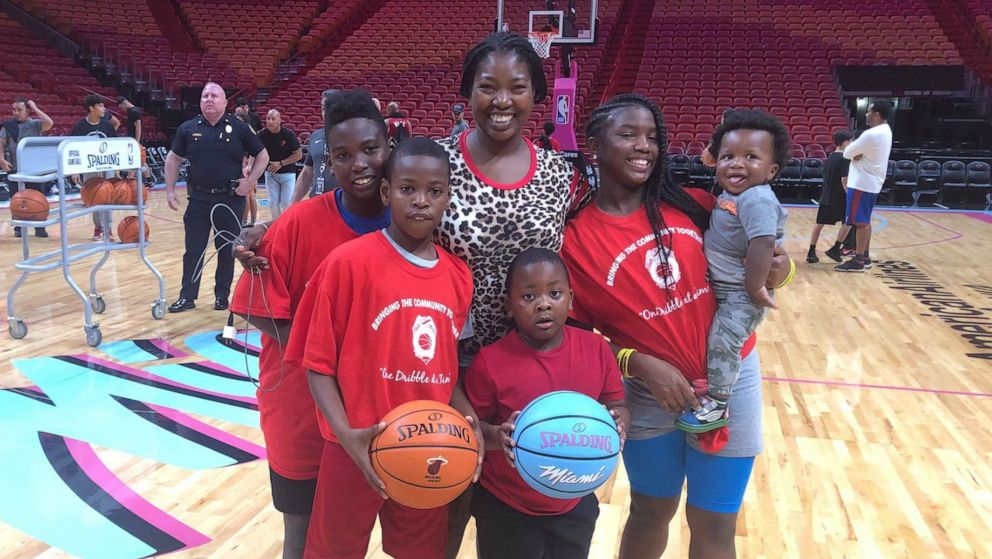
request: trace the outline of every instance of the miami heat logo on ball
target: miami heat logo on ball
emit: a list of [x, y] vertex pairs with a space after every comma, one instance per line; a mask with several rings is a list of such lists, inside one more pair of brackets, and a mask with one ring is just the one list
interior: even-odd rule
[[427, 364], [434, 358], [436, 346], [437, 328], [433, 319], [429, 316], [417, 316], [414, 323], [412, 331], [413, 335], [413, 348], [415, 356]]
[[438, 456], [427, 459], [428, 468], [427, 466], [427, 473], [431, 476], [437, 476], [439, 473], [442, 466], [446, 465], [448, 461], [442, 456]]
[[657, 247], [647, 251], [645, 259], [645, 266], [652, 278], [659, 288], [664, 289], [674, 287], [680, 279], [681, 275], [679, 265], [672, 250], [668, 250], [668, 255], [667, 262], [663, 262], [658, 248]]

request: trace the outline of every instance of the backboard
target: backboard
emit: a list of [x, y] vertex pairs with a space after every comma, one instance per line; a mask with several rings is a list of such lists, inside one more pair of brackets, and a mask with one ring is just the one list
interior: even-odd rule
[[592, 45], [596, 39], [598, 0], [497, 0], [497, 12], [496, 29], [506, 29], [523, 35], [540, 31], [557, 32], [552, 45]]

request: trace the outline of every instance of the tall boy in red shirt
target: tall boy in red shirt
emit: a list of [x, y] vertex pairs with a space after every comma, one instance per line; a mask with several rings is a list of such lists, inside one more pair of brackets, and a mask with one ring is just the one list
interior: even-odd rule
[[485, 456], [482, 476], [473, 496], [472, 512], [476, 519], [479, 559], [529, 559], [560, 558], [579, 559], [587, 557], [598, 512], [598, 502], [594, 494], [574, 499], [558, 499], [545, 496], [528, 486], [513, 468], [510, 438], [519, 411], [538, 396], [558, 390], [576, 391], [598, 400], [611, 410], [623, 438], [623, 425], [629, 422], [629, 413], [625, 406], [621, 372], [610, 348], [601, 335], [564, 325], [573, 301], [567, 268], [555, 252], [541, 248], [530, 248], [520, 253], [509, 266], [506, 282], [508, 306], [516, 327], [500, 340], [482, 349], [465, 374], [465, 390], [480, 420], [488, 450], [503, 449], [503, 455], [493, 451]]
[[371, 467], [368, 450], [371, 439], [384, 428], [383, 416], [401, 403], [421, 399], [449, 402], [467, 416], [475, 415], [458, 386], [457, 340], [467, 318], [472, 292], [472, 277], [466, 264], [435, 246], [431, 237], [450, 201], [448, 158], [445, 150], [428, 138], [409, 138], [394, 149], [386, 165], [382, 190], [383, 204], [390, 208], [391, 222], [386, 230], [361, 237], [336, 249], [321, 265], [306, 290], [290, 340], [287, 358], [308, 368], [311, 391], [320, 412], [319, 425], [325, 440], [305, 558], [363, 559], [376, 517], [380, 518], [384, 551], [397, 559], [443, 559], [447, 535], [447, 507], [425, 510], [411, 509], [387, 499], [382, 482]]
[[383, 206], [380, 194], [382, 172], [390, 150], [384, 120], [367, 93], [358, 91], [336, 92], [324, 99], [325, 135], [331, 156], [329, 162], [342, 188], [293, 205], [271, 225], [257, 256], [267, 260], [268, 267], [257, 274], [245, 271], [238, 283], [231, 306], [233, 312], [242, 316], [262, 332], [262, 348], [259, 358], [259, 388], [257, 392], [261, 425], [268, 454], [273, 504], [284, 516], [284, 559], [299, 559], [303, 554], [324, 442], [317, 424], [317, 415], [308, 386], [306, 369], [283, 362], [283, 347], [288, 341], [294, 317], [308, 281], [322, 261], [334, 248], [363, 234], [385, 228], [389, 223], [389, 212]]

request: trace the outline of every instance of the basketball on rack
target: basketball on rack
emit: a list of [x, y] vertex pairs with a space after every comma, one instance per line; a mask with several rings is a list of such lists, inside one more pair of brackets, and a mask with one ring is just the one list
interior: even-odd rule
[[[138, 193], [139, 187], [136, 179], [130, 179], [126, 181], [129, 194], [129, 198], [128, 205], [136, 205], [138, 201]], [[141, 188], [142, 204], [147, 204], [148, 198], [148, 188]]]
[[49, 206], [46, 197], [41, 193], [36, 190], [30, 189], [24, 189], [14, 194], [10, 201], [10, 211], [14, 220], [43, 221], [47, 219], [49, 214]]
[[82, 200], [86, 207], [94, 205], [93, 199], [94, 195], [103, 183], [108, 182], [102, 177], [91, 177], [84, 182], [80, 192]]
[[84, 183], [84, 187], [81, 191], [81, 195], [85, 206], [105, 205], [114, 204], [115, 192], [115, 186], [108, 180], [101, 178], [91, 178]]
[[[119, 223], [117, 229], [118, 237], [121, 243], [137, 243], [139, 238], [138, 229], [139, 219], [135, 216], [127, 216]], [[150, 230], [147, 220], [144, 224], [144, 234], [146, 242], [149, 238]]]
[[405, 506], [420, 509], [429, 509], [445, 505], [460, 495], [471, 483], [476, 469], [478, 457], [478, 445], [474, 429], [461, 414], [449, 406], [436, 401], [416, 400], [397, 406], [384, 417], [385, 429], [373, 439], [370, 448], [370, 456], [374, 470], [385, 485], [385, 491], [392, 499]]
[[131, 194], [128, 183], [125, 179], [114, 178], [109, 181], [113, 185], [111, 201], [108, 203], [115, 205], [131, 205]]

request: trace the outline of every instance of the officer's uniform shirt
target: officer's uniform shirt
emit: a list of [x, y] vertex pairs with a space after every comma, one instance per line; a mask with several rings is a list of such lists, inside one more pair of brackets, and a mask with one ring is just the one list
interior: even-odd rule
[[248, 125], [232, 115], [226, 114], [213, 126], [201, 115], [180, 124], [171, 147], [172, 152], [188, 160], [187, 183], [191, 193], [229, 188], [230, 181], [242, 178], [242, 162], [245, 155], [257, 156], [264, 148], [261, 142]]

